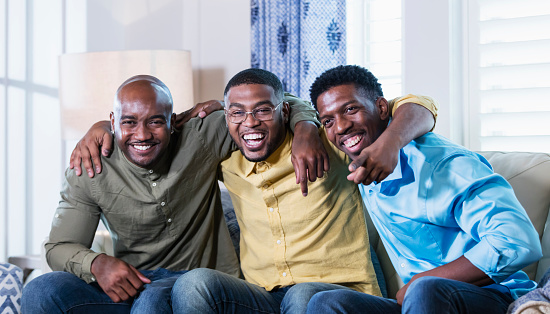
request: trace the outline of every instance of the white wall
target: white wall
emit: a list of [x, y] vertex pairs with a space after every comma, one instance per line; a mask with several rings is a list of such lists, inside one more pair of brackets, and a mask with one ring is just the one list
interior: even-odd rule
[[435, 131], [458, 143], [462, 143], [461, 116], [460, 96], [462, 93], [460, 89], [460, 80], [456, 76], [455, 60], [452, 59], [451, 49], [456, 44], [458, 34], [452, 33], [452, 23], [446, 14], [434, 14], [434, 12], [451, 12], [457, 14], [456, 9], [450, 1], [416, 0], [403, 1], [403, 40], [404, 80], [403, 85], [404, 93], [413, 93], [427, 95], [435, 98], [440, 104], [438, 118]]
[[94, 0], [87, 2], [87, 51], [131, 50], [138, 49], [183, 49], [191, 51], [194, 75], [195, 101], [202, 101], [215, 98], [221, 100], [226, 82], [236, 73], [250, 66], [250, 0], [234, 0], [230, 1], [218, 0]]

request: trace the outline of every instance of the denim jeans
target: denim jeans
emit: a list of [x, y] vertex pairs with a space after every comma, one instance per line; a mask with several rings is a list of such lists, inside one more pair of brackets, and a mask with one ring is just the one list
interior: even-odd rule
[[285, 313], [304, 313], [311, 297], [318, 292], [337, 289], [350, 289], [339, 285], [313, 282], [309, 283], [301, 283], [291, 286], [267, 291], [262, 287], [249, 283], [244, 280], [210, 269], [194, 269], [181, 276], [174, 285], [172, 292], [172, 304], [174, 313]]
[[172, 286], [180, 276], [187, 271], [181, 271], [177, 272], [159, 268], [153, 271], [140, 271], [151, 280], [151, 284], [146, 284], [141, 292], [134, 299], [123, 302], [115, 303], [103, 291], [96, 282], [88, 284], [74, 275], [66, 272], [55, 272], [47, 273], [34, 279], [23, 289], [22, 306], [22, 313], [71, 313], [75, 314], [92, 313], [171, 313], [170, 299]]
[[474, 285], [458, 281], [435, 277], [423, 277], [414, 281], [407, 290], [402, 307], [397, 304], [395, 300], [383, 298], [348, 290], [331, 291], [318, 293], [312, 298], [307, 308], [307, 313], [360, 313], [364, 312], [373, 313], [475, 313], [485, 314], [500, 313], [506, 313], [509, 304], [513, 301], [510, 294], [503, 293], [490, 287], [478, 287]]

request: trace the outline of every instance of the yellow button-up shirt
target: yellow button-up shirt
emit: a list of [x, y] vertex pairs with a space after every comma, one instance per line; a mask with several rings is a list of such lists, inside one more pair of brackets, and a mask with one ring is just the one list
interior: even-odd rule
[[370, 257], [370, 249], [362, 199], [356, 185], [346, 179], [348, 161], [343, 153], [329, 143], [324, 132], [320, 132], [331, 161], [331, 169], [325, 176], [308, 185], [309, 192], [307, 197], [302, 196], [301, 190], [297, 184], [291, 158], [292, 133], [288, 131], [283, 144], [266, 160], [261, 162], [249, 162], [238, 150], [221, 164], [223, 180], [232, 198], [241, 233], [240, 246], [241, 268], [247, 281], [265, 288], [269, 291], [275, 288], [306, 282], [320, 282], [340, 284], [362, 292], [380, 296], [380, 291]]

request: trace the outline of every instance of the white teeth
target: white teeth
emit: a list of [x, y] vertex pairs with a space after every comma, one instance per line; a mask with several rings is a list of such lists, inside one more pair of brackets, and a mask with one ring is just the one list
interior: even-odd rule
[[150, 145], [146, 145], [148, 146], [142, 145], [133, 145], [133, 147], [139, 150], [144, 151], [150, 148], [152, 146]]
[[355, 146], [362, 138], [363, 137], [358, 135], [344, 141], [344, 145], [349, 148]]
[[261, 139], [265, 136], [263, 134], [259, 134], [255, 133], [257, 134], [245, 134], [243, 137], [244, 140], [250, 140]]

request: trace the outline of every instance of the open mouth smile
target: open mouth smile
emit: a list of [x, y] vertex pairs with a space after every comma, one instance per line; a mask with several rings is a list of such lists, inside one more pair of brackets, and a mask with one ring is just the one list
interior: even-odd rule
[[342, 146], [343, 144], [347, 149], [355, 147], [363, 138], [363, 135], [355, 135], [342, 141]]
[[130, 146], [134, 148], [136, 150], [140, 152], [146, 152], [152, 148], [152, 147], [156, 145], [157, 144], [148, 143], [146, 144], [142, 143], [138, 143], [140, 144], [130, 144]]
[[243, 135], [242, 138], [247, 146], [250, 147], [256, 147], [260, 146], [263, 142], [266, 136], [262, 133], [249, 133]]

